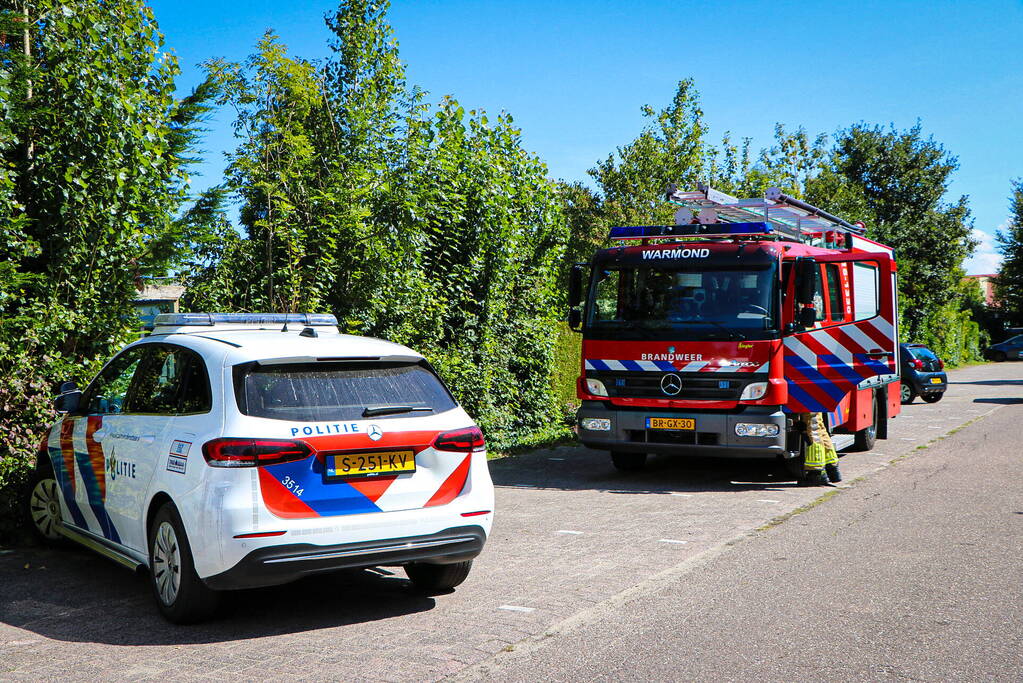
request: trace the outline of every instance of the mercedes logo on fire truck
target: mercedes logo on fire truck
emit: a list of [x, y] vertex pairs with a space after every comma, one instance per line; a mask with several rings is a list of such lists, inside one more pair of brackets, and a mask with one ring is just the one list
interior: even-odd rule
[[682, 388], [682, 382], [679, 375], [672, 373], [668, 373], [663, 376], [660, 385], [664, 394], [671, 396], [679, 394]]

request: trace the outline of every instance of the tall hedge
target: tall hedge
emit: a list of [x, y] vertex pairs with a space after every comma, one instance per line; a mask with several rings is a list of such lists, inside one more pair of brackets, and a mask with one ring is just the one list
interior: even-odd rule
[[[163, 273], [183, 250], [175, 216], [185, 198], [186, 173], [198, 112], [193, 101], [181, 103], [173, 96], [177, 64], [165, 51], [152, 11], [140, 0], [109, 0], [71, 3], [54, 0], [28, 0], [0, 8], [0, 201], [0, 247], [5, 251], [0, 267], [0, 392], [0, 501], [9, 506], [18, 500], [43, 427], [56, 416], [47, 407], [56, 379], [86, 380], [98, 364], [130, 337], [137, 324], [132, 304], [140, 277]], [[12, 518], [0, 511], [0, 542], [10, 536]]]
[[336, 313], [344, 331], [382, 337], [417, 348], [431, 360], [466, 409], [481, 423], [490, 441], [499, 447], [546, 438], [563, 429], [552, 384], [556, 324], [563, 306], [558, 281], [566, 234], [557, 185], [548, 179], [545, 165], [522, 148], [521, 135], [508, 113], [492, 117], [481, 111], [467, 111], [451, 96], [430, 107], [423, 93], [408, 87], [386, 15], [387, 4], [352, 0], [327, 18], [335, 53], [321, 66], [291, 56], [273, 33], [266, 34], [246, 63], [209, 62], [210, 77], [220, 86], [220, 100], [235, 109], [238, 146], [231, 154], [224, 191], [239, 201], [243, 235], [226, 237], [220, 256], [192, 269], [186, 304], [195, 309], [240, 310], [318, 310]]

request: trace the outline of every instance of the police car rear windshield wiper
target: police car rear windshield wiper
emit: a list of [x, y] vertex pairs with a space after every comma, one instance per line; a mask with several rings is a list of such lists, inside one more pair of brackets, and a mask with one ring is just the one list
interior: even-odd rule
[[362, 413], [362, 417], [367, 417], [383, 415], [407, 413], [408, 412], [432, 412], [434, 408], [428, 407], [417, 407], [405, 405], [377, 405], [375, 406], [366, 406]]

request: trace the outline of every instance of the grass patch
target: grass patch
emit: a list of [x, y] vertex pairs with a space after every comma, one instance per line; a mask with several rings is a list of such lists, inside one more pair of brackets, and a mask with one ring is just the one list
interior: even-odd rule
[[493, 460], [541, 449], [550, 449], [568, 445], [574, 445], [578, 444], [575, 433], [567, 432], [566, 433], [555, 437], [533, 443], [521, 443], [508, 447], [502, 448], [498, 450], [488, 450], [487, 457], [488, 460]]

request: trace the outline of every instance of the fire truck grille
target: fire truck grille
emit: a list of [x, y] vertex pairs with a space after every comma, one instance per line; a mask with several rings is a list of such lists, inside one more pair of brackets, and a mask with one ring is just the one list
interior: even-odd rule
[[602, 381], [610, 397], [671, 399], [680, 400], [717, 400], [721, 401], [738, 400], [748, 383], [767, 380], [766, 376], [749, 373], [676, 373], [681, 380], [681, 390], [674, 394], [666, 393], [662, 387], [662, 381], [666, 373], [655, 372], [601, 371], [586, 370], [586, 377]]

